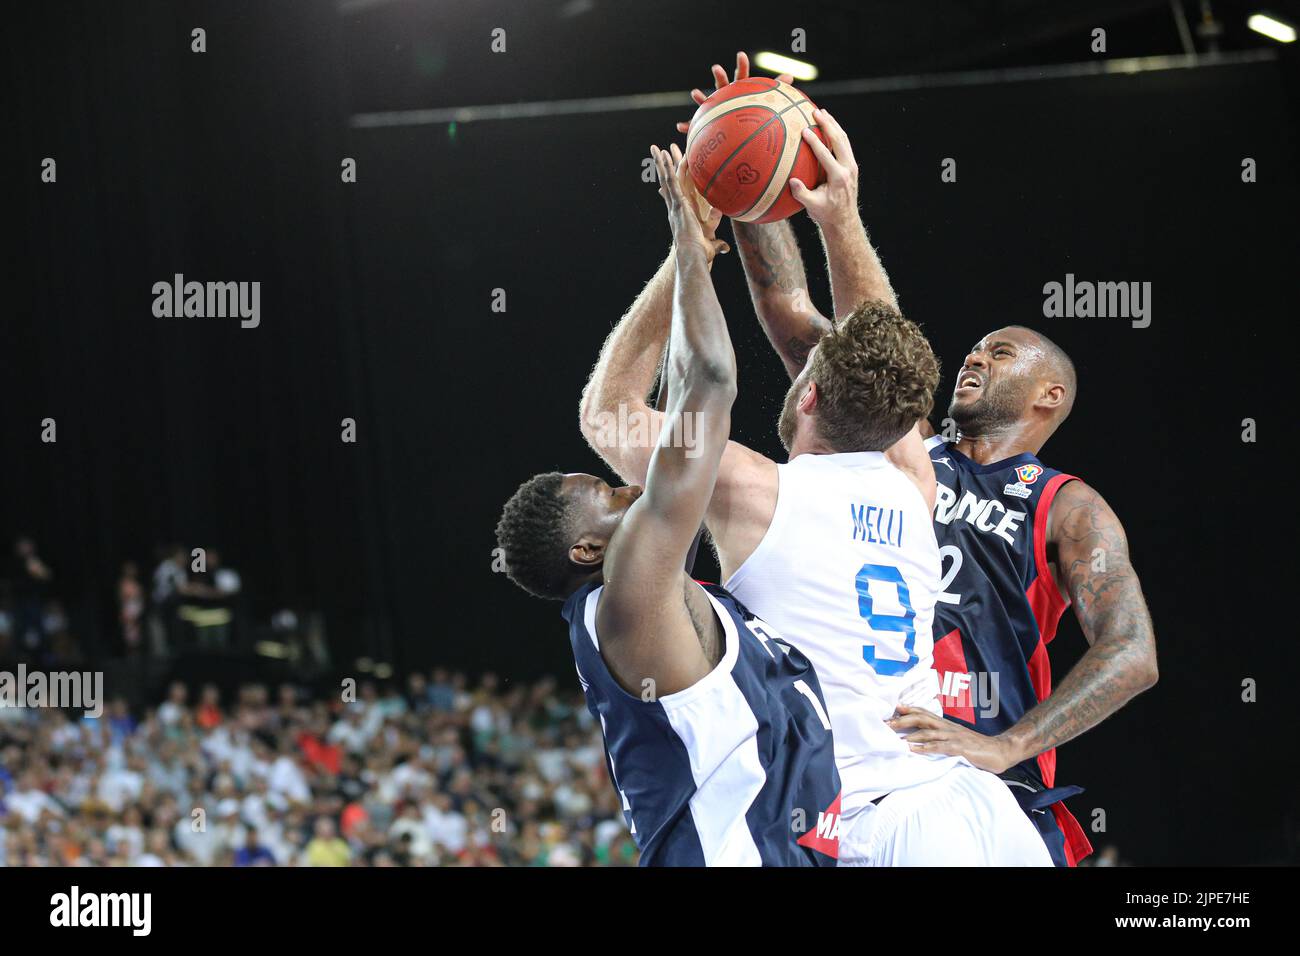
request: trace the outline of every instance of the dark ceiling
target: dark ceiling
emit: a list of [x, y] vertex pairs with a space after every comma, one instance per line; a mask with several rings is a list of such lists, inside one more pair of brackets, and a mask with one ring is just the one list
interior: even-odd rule
[[[822, 81], [995, 67], [1086, 61], [1097, 57], [1089, 49], [1093, 27], [1106, 28], [1108, 58], [1184, 53], [1170, 0], [1127, 0], [1073, 3], [1044, 0], [829, 0], [794, 4], [775, 0], [656, 0], [339, 0], [348, 57], [349, 108], [353, 113], [615, 95], [683, 89], [706, 82], [711, 62], [729, 62], [736, 49], [789, 51], [792, 29], [806, 31], [808, 60], [819, 66]], [[1300, 0], [1260, 3], [1238, 0], [1180, 1], [1198, 53], [1277, 46], [1246, 28], [1247, 15], [1264, 10], [1300, 23]], [[1198, 30], [1208, 5], [1219, 35], [1211, 41]], [[499, 27], [506, 31], [506, 54], [490, 51], [491, 32]]]

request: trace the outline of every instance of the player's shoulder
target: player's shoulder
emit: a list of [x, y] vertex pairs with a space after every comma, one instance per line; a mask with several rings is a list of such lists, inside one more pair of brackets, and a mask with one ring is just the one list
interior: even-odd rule
[[1103, 510], [1113, 515], [1113, 511], [1098, 490], [1079, 477], [1052, 469], [1050, 475], [1057, 484], [1051, 507], [1053, 514], [1075, 511], [1081, 514], [1091, 514]]
[[1064, 535], [1072, 537], [1089, 536], [1110, 531], [1122, 531], [1122, 525], [1118, 516], [1100, 492], [1083, 480], [1072, 475], [1057, 472], [1060, 481], [1050, 505], [1049, 518], [1049, 536], [1055, 538]]
[[775, 467], [777, 462], [768, 456], [733, 439], [728, 441], [724, 451], [724, 464], [729, 460], [741, 464], [762, 468]]
[[735, 490], [764, 485], [775, 487], [777, 481], [778, 463], [771, 458], [734, 440], [728, 440], [718, 470], [717, 489]]

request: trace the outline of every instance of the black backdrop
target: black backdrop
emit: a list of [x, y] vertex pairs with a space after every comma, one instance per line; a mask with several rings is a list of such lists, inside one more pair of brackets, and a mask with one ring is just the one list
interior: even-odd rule
[[[301, 4], [289, 18], [260, 5], [156, 5], [129, 19], [95, 6], [63, 19], [15, 7], [5, 62], [17, 116], [5, 154], [14, 239], [3, 349], [4, 534], [27, 530], [41, 542], [88, 645], [103, 650], [116, 566], [167, 539], [219, 547], [243, 573], [258, 613], [286, 604], [324, 609], [337, 656], [373, 655], [403, 668], [441, 663], [522, 679], [572, 668], [557, 608], [532, 601], [491, 570], [498, 507], [521, 479], [542, 469], [599, 470], [575, 429], [577, 396], [603, 337], [666, 252], [669, 236], [657, 195], [639, 176], [647, 143], [666, 141], [683, 110], [377, 130], [349, 130], [344, 27], [329, 5]], [[1061, 778], [1090, 787], [1074, 809], [1106, 808], [1111, 838], [1138, 862], [1243, 862], [1280, 858], [1295, 818], [1293, 729], [1282, 704], [1299, 661], [1276, 592], [1291, 586], [1294, 531], [1285, 485], [1270, 480], [1285, 455], [1294, 331], [1295, 118], [1279, 64], [826, 99], [853, 137], [861, 166], [864, 214], [907, 313], [926, 326], [949, 375], [982, 332], [1012, 321], [1045, 328], [1078, 361], [1080, 403], [1042, 457], [1097, 486], [1124, 520], [1157, 626], [1162, 682], [1112, 720], [1061, 752]], [[722, 260], [714, 272], [742, 364], [735, 437], [771, 454], [784, 377], [751, 316], [738, 262]], [[153, 318], [151, 285], [178, 272], [195, 279], [262, 281], [262, 327], [243, 331], [235, 320]], [[1153, 325], [1139, 331], [1122, 319], [1042, 319], [1042, 285], [1065, 276], [1153, 283]], [[1069, 615], [1052, 649], [1058, 676], [1083, 651], [1083, 640]], [[829, 301], [813, 234], [798, 221], [816, 295]], [[209, 53], [189, 54], [188, 31], [197, 22], [209, 29]], [[42, 157], [58, 159], [58, 185], [37, 181]], [[341, 157], [358, 159], [359, 182], [339, 182]], [[358, 420], [358, 444], [339, 441], [342, 417]], [[1259, 183], [1239, 181], [1244, 156], [1259, 161]], [[1260, 681], [1259, 704], [1239, 702], [1246, 677]], [[43, 417], [57, 419], [58, 443], [38, 441]], [[940, 182], [941, 158], [957, 159], [958, 183]], [[1259, 421], [1259, 443], [1240, 441], [1245, 417]], [[507, 311], [492, 312], [493, 289], [505, 289]], [[682, 85], [701, 79], [684, 64]]]

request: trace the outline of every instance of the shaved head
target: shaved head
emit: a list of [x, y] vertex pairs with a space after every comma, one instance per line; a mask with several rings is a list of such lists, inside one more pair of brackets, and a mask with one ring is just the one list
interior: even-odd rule
[[1074, 364], [1067, 353], [1058, 345], [1041, 332], [1024, 326], [1009, 326], [1031, 334], [1042, 352], [1036, 367], [1042, 378], [1063, 385], [1066, 390], [1066, 395], [1059, 418], [1061, 422], [1069, 415], [1077, 394], [1077, 376]]

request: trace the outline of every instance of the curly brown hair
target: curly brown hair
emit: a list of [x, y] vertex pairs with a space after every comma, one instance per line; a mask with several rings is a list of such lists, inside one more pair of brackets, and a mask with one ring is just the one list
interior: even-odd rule
[[920, 328], [882, 301], [867, 301], [819, 340], [808, 374], [818, 387], [817, 427], [822, 439], [839, 452], [880, 451], [890, 447], [931, 411], [940, 376], [939, 363]]

